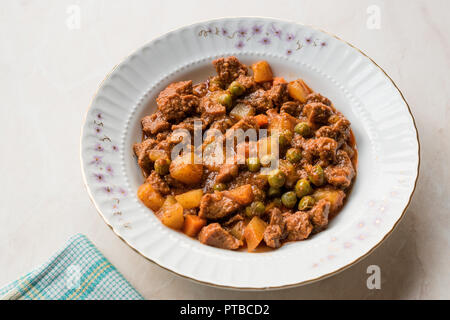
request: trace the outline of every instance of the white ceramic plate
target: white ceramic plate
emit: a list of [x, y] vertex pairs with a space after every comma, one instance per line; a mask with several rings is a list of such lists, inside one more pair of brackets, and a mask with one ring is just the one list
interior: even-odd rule
[[[404, 214], [414, 190], [419, 168], [419, 143], [414, 121], [408, 106], [393, 82], [373, 61], [358, 50], [336, 37], [304, 25], [265, 18], [224, 18], [184, 27], [153, 40], [120, 63], [102, 83], [87, 114], [81, 137], [81, 157], [82, 169], [89, 194], [101, 215], [114, 232], [134, 249], [155, 263], [182, 276], [212, 285], [243, 289], [272, 289], [304, 284], [336, 273], [353, 264], [369, 253], [389, 235]], [[326, 230], [305, 241], [289, 243], [274, 251], [261, 253], [234, 252], [210, 247], [163, 226], [153, 213], [138, 201], [135, 192], [144, 179], [132, 153], [132, 144], [141, 140], [140, 119], [156, 110], [155, 99], [158, 93], [171, 82], [189, 79], [200, 81], [215, 73], [210, 61], [216, 57], [234, 55], [247, 64], [262, 58], [270, 63], [276, 75], [290, 80], [301, 77], [315, 90], [330, 98], [336, 107], [351, 121], [359, 152], [358, 176], [351, 194], [344, 208]]]

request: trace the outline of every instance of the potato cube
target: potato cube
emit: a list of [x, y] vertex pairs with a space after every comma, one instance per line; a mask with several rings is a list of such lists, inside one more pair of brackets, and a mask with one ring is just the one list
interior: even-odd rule
[[253, 201], [254, 197], [254, 196], [251, 185], [247, 184], [248, 185], [243, 185], [231, 190], [224, 191], [223, 194], [227, 197], [244, 206], [249, 204]]
[[161, 219], [162, 223], [168, 227], [173, 228], [171, 229], [179, 230], [183, 227], [184, 223], [183, 207], [178, 203], [169, 206], [165, 208], [161, 212]]
[[305, 103], [307, 97], [312, 91], [305, 82], [301, 79], [296, 80], [288, 83], [288, 93], [292, 98], [297, 100], [301, 102], [301, 103]]
[[267, 61], [260, 61], [255, 63], [250, 67], [252, 68], [254, 81], [259, 83], [262, 82], [269, 81], [273, 79], [273, 74], [270, 66]]
[[178, 195], [175, 196], [177, 202], [181, 204], [184, 209], [190, 209], [194, 208], [199, 207], [201, 199], [203, 195], [203, 193], [202, 189], [195, 189], [197, 190], [192, 190], [182, 194]]
[[267, 226], [267, 225], [263, 220], [258, 217], [254, 216], [247, 226], [244, 231], [244, 236], [246, 240], [247, 246], [248, 251], [254, 251], [258, 245], [259, 245], [262, 240], [264, 236], [264, 232]]
[[175, 179], [186, 184], [195, 184], [200, 182], [202, 178], [203, 172], [203, 164], [194, 164], [194, 158], [193, 153], [189, 153], [182, 156], [179, 156], [171, 162], [169, 171], [171, 176]]
[[149, 183], [143, 183], [139, 188], [137, 194], [138, 197], [144, 204], [146, 206], [155, 212], [160, 209], [164, 202], [164, 199], [159, 192], [154, 189]]

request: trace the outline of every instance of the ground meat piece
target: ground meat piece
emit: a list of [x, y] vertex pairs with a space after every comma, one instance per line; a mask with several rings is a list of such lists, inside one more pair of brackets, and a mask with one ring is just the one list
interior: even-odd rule
[[328, 183], [336, 187], [342, 188], [346, 188], [350, 186], [351, 182], [355, 175], [355, 171], [352, 164], [351, 160], [346, 152], [342, 150], [338, 150], [336, 158], [337, 165], [330, 165], [324, 169], [324, 176]]
[[224, 196], [222, 192], [217, 192], [209, 194], [204, 194], [201, 200], [200, 205], [199, 217], [203, 218], [216, 220], [227, 216], [236, 211], [240, 208], [240, 205], [236, 202], [225, 196]]
[[265, 94], [268, 100], [270, 100], [275, 107], [281, 107], [281, 106], [284, 102], [288, 101], [289, 97], [287, 89], [287, 83], [280, 83], [271, 87], [271, 89], [265, 92]]
[[287, 113], [295, 117], [299, 117], [298, 116], [301, 112], [303, 107], [297, 102], [292, 101], [288, 101], [284, 103], [283, 104], [280, 109], [280, 113], [283, 112]]
[[320, 199], [309, 212], [309, 216], [314, 227], [315, 231], [317, 231], [321, 230], [328, 225], [328, 217], [330, 209], [330, 202], [324, 199]]
[[277, 208], [275, 208], [270, 211], [270, 222], [269, 226], [265, 229], [264, 234], [264, 240], [267, 246], [274, 248], [279, 248], [281, 245], [281, 241], [286, 237], [285, 228], [285, 223], [281, 211]]
[[248, 116], [250, 117], [246, 117], [240, 120], [229, 129], [235, 130], [242, 129], [244, 132], [249, 129], [258, 129], [258, 126], [256, 121], [254, 117], [252, 116]]
[[230, 189], [234, 189], [240, 186], [244, 185], [249, 184], [258, 188], [262, 190], [266, 189], [268, 185], [267, 179], [266, 179], [259, 175], [259, 173], [254, 173], [247, 171], [243, 171], [238, 174], [238, 176], [233, 180], [232, 180], [229, 186]]
[[198, 97], [200, 98], [206, 95], [208, 91], [208, 87], [206, 83], [204, 82], [197, 84], [193, 86], [193, 94]]
[[223, 164], [220, 169], [218, 174], [215, 179], [216, 183], [221, 183], [230, 181], [238, 175], [239, 168], [238, 165], [234, 164]]
[[227, 116], [225, 116], [221, 119], [219, 119], [213, 122], [210, 127], [209, 129], [214, 129], [218, 130], [223, 133], [225, 133], [227, 129], [228, 129], [233, 125], [233, 121]]
[[145, 116], [141, 121], [142, 127], [143, 132], [148, 136], [150, 135], [154, 135], [164, 131], [170, 129], [170, 124], [165, 118], [162, 114], [163, 113], [159, 112], [159, 111], [149, 116]]
[[254, 81], [253, 77], [244, 75], [240, 75], [237, 79], [238, 82], [248, 90], [246, 91], [252, 91], [254, 90], [256, 86], [256, 82]]
[[171, 133], [171, 131], [163, 131], [165, 132], [161, 132], [156, 135], [156, 141], [160, 142], [167, 139]]
[[236, 222], [243, 221], [244, 219], [241, 214], [236, 214], [225, 222], [222, 224], [225, 226], [231, 226], [235, 224]]
[[248, 69], [245, 65], [243, 65], [235, 56], [231, 56], [226, 58], [220, 58], [213, 61], [213, 64], [216, 69], [219, 78], [225, 85], [229, 85], [233, 81], [242, 75], [247, 75]]
[[315, 133], [316, 137], [328, 137], [333, 139], [337, 141], [339, 149], [350, 137], [350, 122], [344, 118], [340, 118], [337, 122], [329, 126], [324, 126], [318, 129]]
[[147, 177], [146, 182], [151, 184], [154, 189], [165, 195], [170, 194], [170, 188], [167, 182], [161, 178], [161, 176], [153, 170], [149, 176]]
[[203, 118], [197, 117], [189, 117], [184, 120], [178, 124], [174, 125], [172, 125], [171, 130], [176, 131], [174, 130], [181, 129], [187, 130], [192, 134], [194, 131], [194, 124], [196, 121], [200, 124], [199, 126], [202, 130], [206, 129], [206, 123]]
[[[165, 182], [174, 190], [184, 190], [186, 189], [186, 185], [179, 181], [175, 179], [171, 176], [169, 175], [165, 175], [164, 178]], [[178, 193], [180, 192], [176, 192], [174, 193]], [[181, 191], [180, 193], [182, 193]]]
[[199, 102], [199, 98], [192, 94], [192, 80], [186, 81], [177, 82], [170, 84], [167, 88], [160, 92], [156, 100], [159, 110], [162, 114], [167, 120], [180, 120], [184, 118], [189, 114], [194, 111]]
[[351, 125], [350, 121], [345, 118], [340, 118], [332, 127], [335, 132], [336, 132], [337, 136], [337, 141], [341, 144], [342, 144], [350, 138], [350, 125]]
[[263, 113], [269, 109], [273, 108], [273, 103], [272, 101], [266, 93], [268, 91], [266, 91], [262, 89], [259, 89], [241, 99], [238, 100], [239, 103], [245, 103], [253, 107], [257, 113]]
[[308, 213], [300, 211], [294, 213], [287, 212], [282, 215], [286, 224], [287, 238], [288, 240], [292, 240], [294, 241], [299, 240], [303, 240], [307, 238], [313, 230], [313, 226], [310, 221]]
[[294, 148], [300, 149], [304, 149], [304, 147], [306, 144], [307, 140], [302, 136], [298, 134], [294, 134], [294, 136], [292, 140], [291, 141], [291, 146]]
[[355, 153], [355, 149], [351, 148], [349, 144], [345, 143], [344, 143], [341, 148], [341, 150], [345, 151], [351, 160], [354, 157]]
[[313, 102], [315, 103], [310, 103], [305, 105], [303, 109], [303, 115], [307, 117], [309, 122], [315, 124], [327, 124], [328, 120], [328, 119], [332, 113], [332, 109], [328, 106], [324, 104]]
[[312, 103], [321, 103], [327, 106], [332, 107], [332, 102], [327, 98], [318, 93], [313, 92], [307, 96], [307, 100], [306, 102], [307, 104]]
[[210, 95], [206, 95], [205, 97], [201, 98], [196, 112], [201, 113], [202, 118], [207, 125], [213, 122], [214, 120], [219, 119], [226, 115], [226, 107], [219, 103]]
[[336, 158], [337, 142], [331, 138], [323, 137], [319, 137], [321, 138], [304, 140], [302, 144], [303, 150], [304, 148], [303, 155], [308, 162], [312, 163], [314, 158], [320, 158], [322, 165], [328, 165], [331, 161], [331, 163], [335, 162]]
[[149, 138], [140, 143], [137, 143], [133, 145], [134, 152], [138, 159], [138, 164], [144, 171], [147, 175], [151, 170], [152, 168], [152, 163], [149, 157], [148, 156], [148, 152], [154, 148], [157, 144], [157, 143], [158, 142], [153, 139]]
[[241, 244], [239, 240], [235, 238], [227, 231], [221, 227], [219, 223], [212, 223], [202, 228], [198, 236], [199, 241], [204, 244], [206, 244], [215, 247], [234, 250], [239, 248]]

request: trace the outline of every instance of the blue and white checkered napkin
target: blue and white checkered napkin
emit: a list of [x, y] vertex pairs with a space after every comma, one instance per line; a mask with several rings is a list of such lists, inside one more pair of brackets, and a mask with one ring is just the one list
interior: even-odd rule
[[22, 299], [27, 300], [38, 299], [61, 300], [109, 300], [113, 299], [128, 300], [144, 299], [117, 270], [84, 235], [78, 234], [69, 239], [65, 247], [59, 251], [45, 264], [33, 271], [8, 285], [0, 289], [0, 299], [7, 299], [11, 300]]

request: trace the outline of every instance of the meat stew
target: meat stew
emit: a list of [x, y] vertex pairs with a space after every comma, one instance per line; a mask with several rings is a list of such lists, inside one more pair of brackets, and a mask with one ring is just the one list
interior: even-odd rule
[[[303, 240], [326, 228], [329, 222], [342, 208], [356, 176], [357, 151], [349, 120], [337, 110], [329, 99], [314, 91], [301, 79], [289, 82], [280, 77], [274, 77], [271, 67], [265, 60], [251, 64], [250, 69], [233, 56], [213, 60], [217, 75], [195, 85], [190, 80], [172, 83], [159, 93], [156, 102], [158, 110], [142, 119], [143, 141], [132, 146], [146, 181], [138, 188], [138, 198], [167, 226], [198, 239], [201, 243], [220, 248], [234, 250], [246, 247], [249, 252], [261, 247], [278, 248], [285, 242]], [[247, 135], [241, 140], [232, 135], [238, 130], [255, 133], [255, 137]], [[198, 146], [193, 139], [183, 140], [197, 133], [203, 138]], [[224, 141], [230, 141], [234, 152], [224, 152]], [[218, 162], [216, 157], [217, 153], [225, 153]]]

